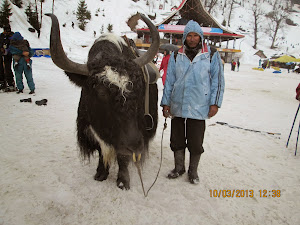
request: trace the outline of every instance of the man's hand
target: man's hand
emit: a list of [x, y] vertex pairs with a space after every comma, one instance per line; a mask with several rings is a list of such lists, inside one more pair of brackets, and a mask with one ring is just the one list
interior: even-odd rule
[[24, 50], [22, 54], [25, 56], [29, 56], [29, 52], [25, 51]]
[[163, 110], [163, 115], [166, 119], [167, 118], [171, 116], [170, 111], [170, 107], [165, 105], [164, 104], [163, 108], [162, 112]]
[[218, 106], [216, 105], [211, 105], [209, 110], [208, 117], [210, 118], [216, 115], [218, 111]]

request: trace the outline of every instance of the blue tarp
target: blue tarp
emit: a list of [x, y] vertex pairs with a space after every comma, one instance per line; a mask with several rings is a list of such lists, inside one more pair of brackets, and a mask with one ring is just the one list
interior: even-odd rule
[[32, 48], [33, 51], [34, 49], [34, 53], [33, 57], [42, 57], [42, 56], [44, 57], [51, 58], [50, 51], [50, 49], [48, 48]]

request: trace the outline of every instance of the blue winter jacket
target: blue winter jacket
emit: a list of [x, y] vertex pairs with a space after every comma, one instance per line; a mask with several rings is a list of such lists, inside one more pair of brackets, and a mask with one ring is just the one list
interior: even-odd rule
[[170, 58], [167, 71], [166, 82], [165, 82], [161, 106], [165, 105], [170, 106], [171, 114], [176, 117], [188, 118], [202, 120], [207, 119], [210, 105], [216, 105], [221, 108], [225, 84], [223, 67], [219, 53], [217, 52], [213, 55], [210, 63], [210, 50], [209, 45], [206, 49], [203, 40], [203, 32], [199, 24], [194, 21], [189, 21], [184, 30], [183, 39], [183, 44], [186, 39], [188, 33], [193, 32], [198, 33], [201, 38], [202, 49], [194, 58], [192, 63], [185, 53], [185, 46], [179, 50], [175, 61], [173, 52]]
[[[10, 51], [12, 55], [18, 55], [23, 56], [23, 51], [20, 49], [19, 49], [11, 44], [9, 48], [9, 52]], [[20, 33], [19, 32], [15, 32], [13, 36], [12, 35], [11, 40], [18, 41], [22, 40], [24, 39]], [[19, 64], [24, 65], [26, 65], [26, 63], [23, 57], [22, 56], [19, 62]], [[34, 51], [29, 47], [29, 57], [32, 57], [34, 55]], [[13, 60], [13, 61], [15, 65], [15, 60]], [[30, 62], [31, 64], [31, 61]]]

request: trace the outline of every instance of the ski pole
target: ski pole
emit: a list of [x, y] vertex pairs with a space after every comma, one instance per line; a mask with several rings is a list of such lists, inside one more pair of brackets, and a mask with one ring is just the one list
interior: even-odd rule
[[293, 128], [298, 114], [300, 106], [300, 102], [298, 108], [299, 109], [297, 109], [293, 123], [291, 129], [287, 142], [286, 147], [287, 149], [289, 142]]
[[296, 144], [295, 155], [296, 157], [297, 148], [299, 135], [300, 123], [299, 121], [299, 125], [298, 130]]

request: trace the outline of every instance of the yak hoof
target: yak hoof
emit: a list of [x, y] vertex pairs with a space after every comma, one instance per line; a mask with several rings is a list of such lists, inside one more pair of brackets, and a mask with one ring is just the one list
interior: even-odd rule
[[128, 182], [124, 182], [119, 179], [117, 181], [117, 185], [120, 189], [125, 190], [123, 189], [128, 190], [130, 189], [130, 186]]
[[94, 179], [98, 181], [102, 181], [106, 180], [109, 174], [110, 173], [99, 173], [97, 172], [94, 177]]

